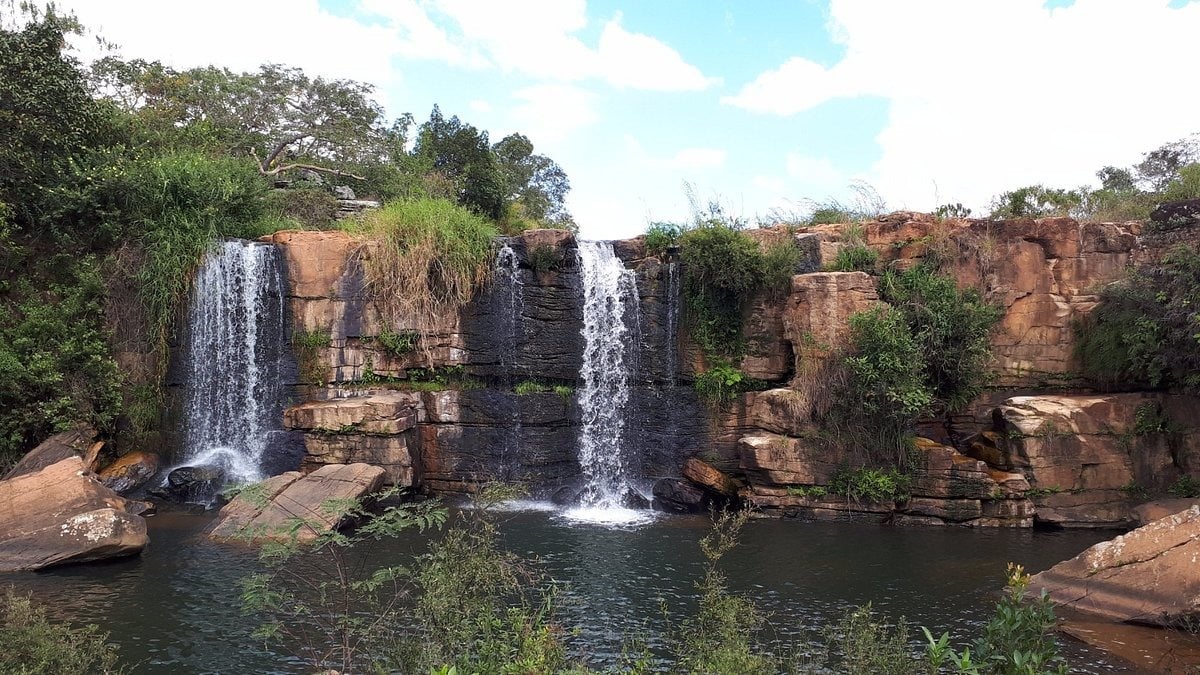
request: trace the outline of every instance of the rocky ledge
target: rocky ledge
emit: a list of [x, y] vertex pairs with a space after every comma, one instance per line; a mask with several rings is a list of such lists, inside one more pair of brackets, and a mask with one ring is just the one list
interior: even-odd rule
[[105, 486], [86, 468], [83, 460], [75, 455], [49, 465], [0, 482], [0, 571], [37, 570], [52, 566], [128, 556], [138, 554], [148, 543], [145, 519], [129, 512], [140, 503], [127, 501]]

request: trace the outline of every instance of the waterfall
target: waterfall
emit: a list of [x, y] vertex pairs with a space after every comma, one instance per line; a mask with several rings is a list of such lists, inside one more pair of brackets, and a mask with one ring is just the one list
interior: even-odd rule
[[666, 312], [666, 364], [665, 371], [668, 389], [674, 389], [678, 377], [678, 333], [680, 309], [679, 304], [681, 289], [681, 284], [678, 261], [673, 257], [667, 263], [667, 284], [665, 304]]
[[[515, 383], [513, 375], [524, 337], [523, 328], [523, 313], [524, 309], [523, 286], [520, 276], [519, 257], [509, 245], [505, 244], [498, 250], [494, 270], [494, 277], [507, 300], [507, 313], [503, 314], [503, 344], [499, 351], [501, 370], [501, 381], [510, 392]], [[511, 398], [510, 422], [502, 450], [501, 463], [504, 473], [501, 478], [505, 480], [511, 479], [511, 458], [519, 453], [521, 433], [520, 397], [513, 394]]]
[[184, 463], [193, 466], [220, 466], [229, 482], [249, 482], [263, 478], [262, 460], [271, 433], [279, 429], [283, 409], [279, 360], [285, 351], [284, 296], [282, 265], [278, 249], [271, 245], [232, 240], [220, 243], [207, 256], [194, 281], [188, 322], [184, 420], [185, 432]]
[[582, 425], [579, 441], [579, 457], [585, 483], [580, 499], [584, 507], [607, 509], [622, 509], [631, 491], [622, 444], [625, 408], [628, 401], [630, 368], [626, 360], [631, 347], [627, 317], [629, 309], [637, 311], [637, 294], [634, 276], [616, 256], [609, 242], [580, 242], [579, 249], [584, 295], [583, 318], [583, 335], [585, 342], [581, 375], [583, 382], [579, 397]]

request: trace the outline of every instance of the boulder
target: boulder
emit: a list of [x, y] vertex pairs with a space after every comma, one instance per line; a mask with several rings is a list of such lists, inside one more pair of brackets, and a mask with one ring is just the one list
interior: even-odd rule
[[724, 497], [735, 497], [740, 487], [736, 481], [711, 465], [697, 458], [688, 458], [683, 465], [682, 472], [684, 478], [705, 489]]
[[46, 467], [71, 457], [82, 457], [85, 465], [89, 470], [93, 470], [97, 456], [104, 445], [103, 441], [98, 440], [96, 430], [86, 425], [79, 425], [73, 429], [55, 434], [49, 437], [19, 460], [7, 474], [6, 479], [38, 471]]
[[1200, 565], [1195, 564], [1200, 555], [1200, 505], [1153, 522], [1108, 541], [1097, 544], [1077, 556], [1032, 577], [1029, 588], [1035, 594], [1045, 589], [1055, 603], [1123, 622], [1173, 626], [1183, 625], [1200, 615]]
[[841, 459], [810, 439], [794, 438], [766, 432], [744, 436], [738, 440], [738, 450], [742, 466], [751, 484], [771, 486], [804, 485], [827, 485], [841, 463]]
[[307, 475], [292, 471], [268, 479], [255, 488], [241, 493], [222, 509], [209, 534], [213, 539], [229, 539], [234, 538], [287, 540], [296, 518], [302, 520], [305, 525], [296, 530], [295, 537], [301, 541], [309, 541], [344, 524], [346, 513], [344, 509], [329, 508], [330, 504], [352, 499], [359, 500], [376, 491], [385, 483], [385, 472], [383, 468], [360, 463], [344, 465], [327, 465]]
[[127, 511], [128, 502], [102, 484], [86, 468], [82, 459], [72, 456], [38, 470], [0, 481], [0, 571], [37, 570], [56, 565], [122, 557], [139, 553], [148, 542], [145, 519]]
[[687, 481], [670, 478], [664, 478], [655, 482], [653, 487], [654, 507], [659, 510], [683, 513], [693, 513], [702, 511], [706, 502], [706, 496], [703, 490]]
[[1200, 504], [1200, 499], [1190, 498], [1173, 498], [1155, 500], [1141, 504], [1133, 508], [1134, 516], [1139, 526], [1145, 525], [1188, 509]]
[[1200, 221], [1200, 199], [1188, 199], [1162, 203], [1152, 211], [1150, 217], [1151, 222], [1167, 228], [1173, 228], [1196, 224]]
[[98, 473], [102, 483], [119, 494], [126, 495], [146, 484], [160, 469], [160, 459], [158, 455], [150, 452], [134, 451], [124, 455]]
[[223, 468], [215, 466], [197, 466], [195, 467], [181, 467], [173, 470], [168, 474], [166, 484], [148, 491], [151, 496], [167, 501], [184, 503], [205, 504], [211, 503], [224, 483], [226, 474]]

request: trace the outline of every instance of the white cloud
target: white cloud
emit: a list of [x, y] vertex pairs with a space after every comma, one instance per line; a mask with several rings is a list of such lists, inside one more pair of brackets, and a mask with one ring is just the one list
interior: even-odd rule
[[830, 68], [796, 57], [763, 74], [721, 102], [755, 112], [792, 115], [839, 97], [878, 96], [889, 101], [888, 122], [877, 139], [883, 154], [868, 176], [887, 198], [921, 208], [931, 207], [935, 199], [981, 206], [996, 192], [1033, 182], [1072, 186], [1091, 181], [1095, 170], [1104, 165], [1135, 163], [1140, 153], [1198, 130], [1195, 114], [1200, 92], [1182, 82], [1180, 66], [1194, 61], [1194, 36], [1200, 33], [1200, 3], [1172, 10], [1165, 1], [1078, 0], [1072, 7], [1046, 11], [1043, 0], [914, 0], [902, 3], [873, 0], [832, 0], [830, 10], [833, 37], [845, 44], [845, 57]]
[[538, 145], [560, 141], [576, 131], [591, 125], [600, 119], [594, 105], [594, 95], [578, 86], [562, 84], [543, 84], [523, 88], [513, 93], [513, 97], [522, 102], [512, 109], [512, 115], [518, 122], [517, 126]]
[[492, 106], [488, 101], [479, 99], [471, 100], [468, 105], [471, 110], [478, 113], [488, 113], [492, 111]]
[[625, 134], [624, 139], [626, 151], [631, 163], [654, 169], [667, 169], [680, 171], [717, 169], [724, 165], [728, 154], [726, 150], [717, 148], [697, 147], [682, 148], [669, 156], [657, 156], [652, 154], [631, 134]]
[[658, 91], [699, 91], [719, 82], [718, 78], [706, 78], [699, 69], [687, 63], [678, 52], [656, 39], [646, 35], [630, 32], [621, 27], [619, 15], [606, 24], [599, 41], [598, 54], [602, 76], [615, 86]]

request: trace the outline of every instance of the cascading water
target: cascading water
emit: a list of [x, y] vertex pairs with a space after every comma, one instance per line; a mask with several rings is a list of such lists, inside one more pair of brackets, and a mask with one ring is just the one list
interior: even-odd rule
[[630, 342], [629, 313], [638, 311], [635, 277], [616, 256], [609, 242], [580, 242], [579, 249], [584, 295], [583, 318], [583, 335], [585, 343], [581, 373], [583, 383], [579, 395], [582, 424], [579, 440], [579, 456], [585, 484], [580, 496], [581, 508], [569, 513], [581, 519], [609, 522], [628, 522], [632, 512], [624, 507], [632, 492], [622, 445], [625, 409], [630, 393], [629, 386], [630, 368], [627, 362], [631, 346]]
[[271, 245], [232, 240], [221, 243], [210, 252], [197, 274], [192, 290], [187, 339], [184, 464], [191, 466], [217, 466], [224, 470], [228, 482], [249, 482], [263, 478], [262, 462], [272, 433], [279, 429], [282, 411], [280, 359], [286, 349], [282, 263], [278, 249]]
[[667, 274], [667, 285], [665, 302], [666, 312], [666, 362], [665, 372], [668, 389], [674, 389], [678, 376], [678, 333], [680, 309], [679, 304], [681, 289], [681, 283], [678, 261], [673, 258], [666, 264]]
[[[524, 309], [523, 286], [520, 274], [519, 257], [509, 245], [505, 244], [498, 250], [493, 274], [497, 285], [502, 291], [501, 299], [507, 299], [507, 313], [503, 314], [504, 344], [500, 350], [501, 380], [508, 390], [513, 386], [513, 373], [523, 338], [522, 318]], [[505, 480], [510, 479], [510, 459], [520, 452], [521, 425], [519, 397], [513, 396], [508, 430], [502, 452], [501, 465], [505, 473], [501, 478]]]

